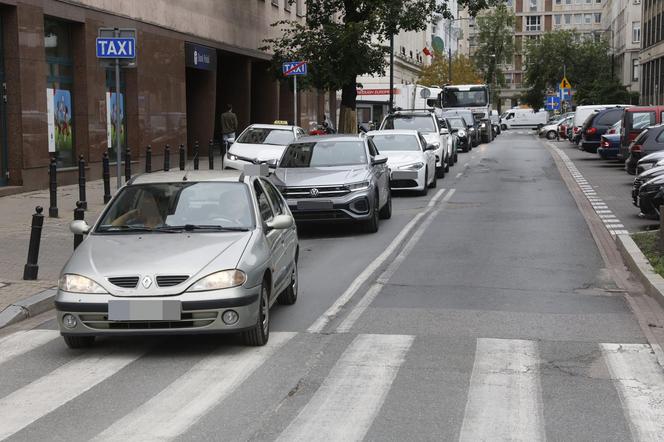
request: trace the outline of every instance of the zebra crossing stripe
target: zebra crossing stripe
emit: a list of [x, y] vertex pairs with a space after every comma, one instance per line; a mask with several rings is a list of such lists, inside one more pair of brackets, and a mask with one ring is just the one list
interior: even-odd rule
[[604, 358], [621, 397], [627, 419], [630, 423], [630, 428], [634, 440], [645, 441], [661, 441], [664, 436], [664, 372], [657, 362], [650, 346], [643, 344], [600, 344]]
[[278, 441], [357, 441], [363, 439], [380, 409], [403, 361], [415, 337], [404, 335], [358, 335], [344, 352], [318, 390], [307, 404], [279, 437]]
[[203, 359], [163, 390], [132, 412], [114, 423], [93, 439], [99, 441], [154, 440], [172, 440], [192, 426], [214, 406], [218, 404], [231, 393], [280, 348], [297, 333], [281, 333], [271, 333], [268, 343], [263, 347], [258, 348], [244, 347], [224, 347]]
[[463, 423], [459, 439], [461, 441], [515, 440], [526, 441], [545, 441], [540, 381], [539, 376], [539, 354], [536, 342], [524, 340], [490, 339], [478, 339]]
[[19, 331], [14, 333], [0, 340], [0, 365], [20, 355], [35, 349], [53, 340], [59, 336], [59, 332], [55, 330], [47, 330], [35, 329], [37, 330]]
[[0, 399], [0, 414], [2, 423], [0, 427], [0, 440], [7, 438], [49, 413], [75, 398], [116, 373], [140, 357], [143, 352], [135, 351], [118, 351], [109, 350], [85, 354], [51, 372], [47, 375]]

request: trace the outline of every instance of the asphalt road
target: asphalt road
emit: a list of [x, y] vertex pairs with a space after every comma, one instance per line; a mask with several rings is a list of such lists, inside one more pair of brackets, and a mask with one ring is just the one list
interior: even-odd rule
[[426, 198], [401, 195], [394, 199], [393, 219], [381, 223], [380, 232], [371, 236], [346, 227], [301, 230], [300, 295], [297, 305], [273, 309], [272, 335], [266, 348], [242, 348], [234, 338], [221, 336], [123, 339], [100, 339], [94, 349], [69, 351], [57, 335], [52, 318], [27, 322], [0, 340], [0, 439], [21, 440], [365, 440], [388, 441], [423, 440], [660, 440], [664, 431], [664, 374], [622, 294], [617, 292], [588, 228], [547, 149], [531, 135], [508, 132], [466, 155]]

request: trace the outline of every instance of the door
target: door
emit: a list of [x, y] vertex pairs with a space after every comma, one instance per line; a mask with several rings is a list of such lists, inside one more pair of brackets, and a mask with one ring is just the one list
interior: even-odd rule
[[282, 256], [284, 252], [282, 238], [282, 231], [275, 229], [268, 230], [266, 224], [274, 218], [274, 214], [272, 206], [266, 193], [257, 178], [253, 183], [254, 190], [258, 205], [259, 213], [263, 226], [263, 230], [270, 248], [270, 268], [272, 275], [273, 288], [270, 294], [271, 299], [278, 295], [277, 289], [283, 281], [283, 273], [280, 268], [280, 263], [283, 258]]
[[6, 130], [6, 101], [7, 99], [6, 84], [4, 69], [4, 47], [2, 38], [3, 30], [2, 18], [0, 16], [0, 85], [1, 89], [0, 98], [0, 186], [4, 186], [8, 184], [9, 173], [8, 166], [8, 152]]
[[[290, 266], [293, 261], [296, 252], [297, 244], [297, 237], [294, 225], [291, 228], [280, 230], [281, 253], [278, 261], [274, 279], [278, 281], [275, 285], [279, 287], [279, 291], [285, 289], [290, 282]], [[265, 189], [271, 204], [275, 215], [289, 215], [286, 204], [278, 190], [267, 180], [259, 179]]]
[[389, 179], [388, 168], [386, 163], [374, 165], [372, 163], [373, 159], [379, 154], [379, 152], [373, 141], [369, 137], [367, 140], [370, 157], [369, 162], [372, 172], [376, 178], [377, 188], [379, 195], [379, 209], [386, 203], [390, 189], [389, 188]]

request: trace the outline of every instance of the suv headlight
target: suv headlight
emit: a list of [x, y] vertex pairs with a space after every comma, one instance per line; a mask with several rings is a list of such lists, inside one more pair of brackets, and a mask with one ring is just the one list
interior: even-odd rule
[[413, 163], [404, 165], [398, 167], [398, 169], [403, 170], [418, 170], [424, 167], [424, 163], [420, 162], [415, 162], [417, 163]]
[[227, 158], [234, 161], [238, 159], [238, 157], [237, 156], [230, 153], [228, 153], [227, 156]]
[[367, 181], [358, 182], [345, 185], [351, 191], [359, 191], [368, 189], [370, 185], [370, 183], [367, 179]]
[[77, 274], [65, 274], [58, 280], [58, 288], [63, 291], [74, 293], [99, 294], [107, 294], [108, 292], [97, 283], [91, 279]]
[[467, 134], [466, 134], [465, 130], [459, 130], [458, 132], [458, 136], [461, 137], [466, 137]]
[[213, 273], [200, 279], [189, 287], [186, 291], [193, 292], [215, 290], [230, 288], [242, 285], [246, 282], [246, 274], [239, 270], [233, 269], [235, 270], [226, 270]]

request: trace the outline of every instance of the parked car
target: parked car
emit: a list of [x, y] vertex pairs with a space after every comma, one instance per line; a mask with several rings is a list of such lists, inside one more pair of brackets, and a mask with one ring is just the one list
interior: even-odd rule
[[639, 106], [635, 107], [627, 108], [623, 116], [621, 143], [621, 149], [619, 158], [623, 160], [627, 159], [629, 155], [629, 146], [644, 129], [650, 126], [657, 124], [664, 123], [664, 106]]
[[640, 191], [641, 186], [645, 183], [651, 180], [660, 176], [664, 176], [664, 160], [661, 164], [653, 167], [638, 174], [635, 178], [633, 182], [632, 193], [633, 204], [638, 207], [639, 206], [639, 202], [638, 198]]
[[631, 174], [635, 174], [638, 160], [651, 153], [664, 150], [664, 124], [659, 124], [661, 125], [652, 126], [642, 131], [632, 143], [629, 148], [630, 154], [625, 164], [626, 171]]
[[286, 146], [295, 139], [305, 135], [304, 131], [301, 127], [284, 125], [252, 124], [245, 129], [235, 140], [227, 152], [224, 162], [224, 168], [227, 169], [243, 170], [245, 165], [249, 164], [268, 163], [275, 167], [277, 161], [281, 156]]
[[367, 136], [374, 142], [380, 154], [388, 157], [387, 164], [390, 170], [390, 186], [392, 190], [413, 190], [425, 196], [429, 188], [434, 188], [438, 184], [435, 175], [435, 156], [433, 152], [435, 146], [428, 144], [422, 134], [416, 131], [405, 130], [368, 131]]
[[564, 118], [564, 120], [560, 123], [559, 128], [559, 138], [563, 139], [568, 138], [568, 129], [572, 123], [573, 121], [574, 115], [573, 113], [568, 116]]
[[481, 136], [480, 125], [479, 120], [477, 120], [472, 112], [468, 109], [456, 109], [454, 110], [448, 110], [442, 113], [441, 117], [444, 119], [459, 117], [463, 118], [468, 128], [468, 134], [471, 144], [471, 148], [478, 146], [481, 142]]
[[585, 105], [579, 106], [575, 109], [574, 120], [572, 127], [572, 131], [571, 142], [577, 145], [581, 140], [581, 134], [582, 127], [584, 123], [590, 115], [597, 111], [612, 107], [626, 107], [629, 105], [609, 104], [603, 105]]
[[263, 345], [268, 341], [270, 322], [269, 308], [276, 302], [293, 305], [297, 298], [298, 239], [292, 216], [285, 201], [276, 188], [263, 177], [220, 171], [173, 171], [139, 175], [128, 182], [114, 197], [92, 227], [81, 221], [71, 222], [72, 233], [87, 235], [65, 265], [60, 276], [55, 302], [58, 326], [67, 345], [73, 348], [90, 346], [98, 335], [174, 334], [216, 332], [242, 334], [247, 345]]
[[559, 126], [565, 119], [559, 118], [551, 121], [545, 125], [540, 128], [538, 132], [539, 137], [545, 137], [550, 140], [556, 139], [558, 135]]
[[620, 147], [620, 134], [609, 134], [607, 133], [601, 136], [600, 146], [597, 149], [597, 153], [601, 159], [607, 160], [612, 159], [617, 159], [619, 153]]
[[450, 132], [456, 135], [458, 139], [458, 147], [461, 151], [466, 152], [470, 151], [472, 148], [472, 144], [470, 141], [469, 129], [465, 121], [462, 117], [450, 117], [446, 119], [448, 128], [449, 128]]
[[422, 133], [427, 141], [427, 143], [435, 146], [434, 153], [436, 157], [436, 178], [443, 178], [445, 174], [453, 164], [454, 160], [454, 151], [453, 141], [446, 127], [441, 127], [439, 120], [434, 111], [415, 111], [400, 110], [392, 112], [386, 116], [381, 123], [380, 130], [399, 129], [416, 130]]
[[624, 108], [616, 107], [618, 108], [607, 108], [590, 114], [582, 126], [580, 146], [582, 150], [592, 153], [596, 153], [601, 141], [601, 136], [609, 130], [613, 125], [622, 120]]
[[659, 218], [660, 214], [659, 207], [664, 204], [664, 175], [659, 175], [646, 182], [640, 186], [636, 199], [636, 204], [640, 209], [642, 214], [650, 218]]
[[281, 190], [297, 222], [352, 222], [361, 223], [366, 231], [372, 233], [379, 230], [379, 218], [390, 219], [392, 206], [387, 160], [387, 156], [381, 155], [371, 139], [363, 135], [329, 135], [301, 138], [290, 144], [286, 149], [272, 177], [273, 182]]

